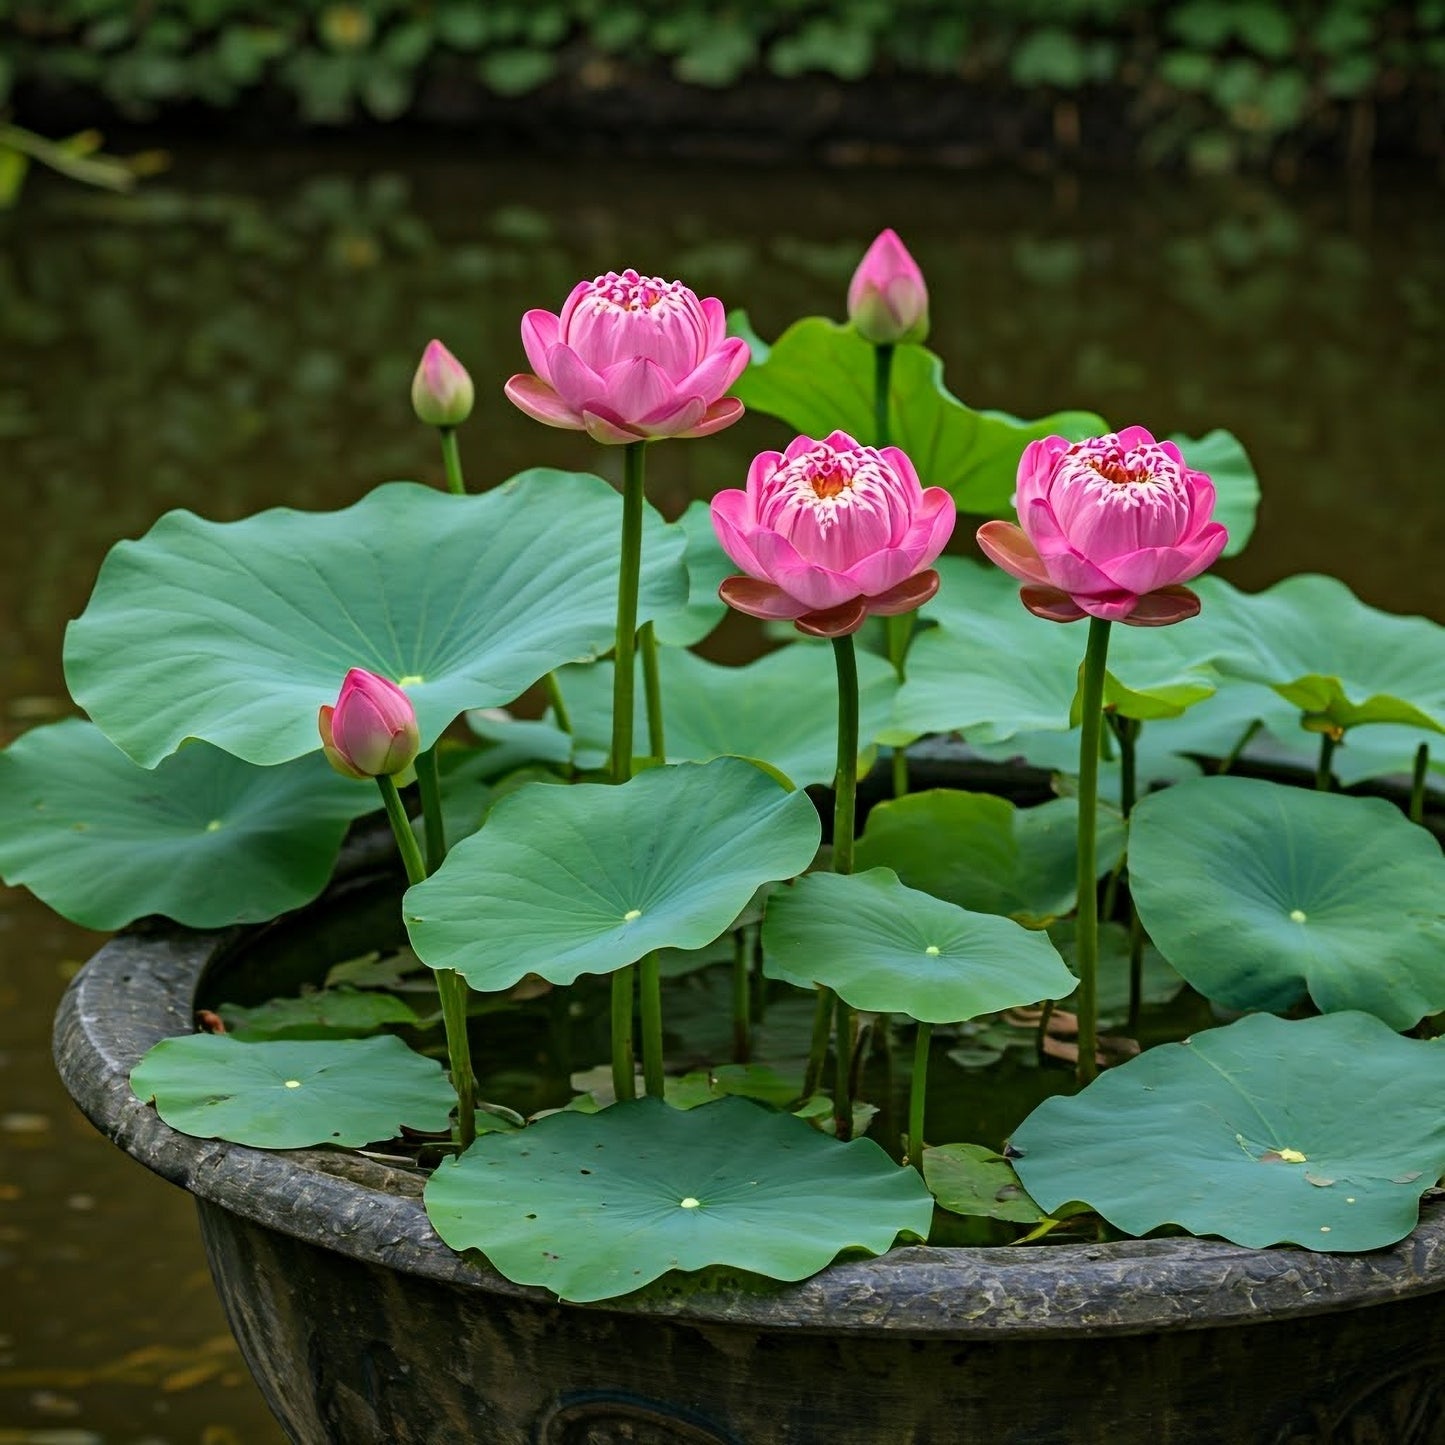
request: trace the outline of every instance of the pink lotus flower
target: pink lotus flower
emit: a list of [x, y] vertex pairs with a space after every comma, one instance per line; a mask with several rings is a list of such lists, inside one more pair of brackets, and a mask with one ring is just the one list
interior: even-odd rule
[[920, 269], [893, 229], [884, 229], [872, 243], [855, 272], [848, 290], [848, 317], [864, 339], [877, 345], [924, 341], [929, 329], [928, 291]]
[[347, 673], [335, 706], [324, 705], [319, 709], [318, 726], [326, 758], [337, 771], [356, 779], [400, 774], [414, 761], [421, 743], [414, 708], [403, 690], [391, 681], [355, 667]]
[[1142, 427], [1128, 427], [1121, 432], [1074, 443], [1056, 435], [1030, 443], [1021, 458], [1015, 502], [1021, 526], [994, 520], [978, 529], [978, 543], [991, 560], [1024, 583], [1020, 598], [1030, 611], [1049, 620], [1068, 623], [1089, 616], [1141, 626], [1167, 625], [1198, 614], [1199, 598], [1180, 584], [1205, 571], [1217, 558], [1228, 540], [1225, 526], [1211, 520], [1216, 490], [1206, 474], [1189, 469], [1174, 442], [1158, 442]]
[[439, 340], [433, 339], [426, 348], [413, 380], [411, 394], [415, 415], [425, 424], [438, 427], [456, 427], [466, 420], [474, 404], [474, 388], [469, 374], [457, 359]]
[[855, 633], [869, 614], [890, 615], [912, 611], [935, 594], [940, 580], [931, 567], [952, 533], [956, 512], [952, 496], [941, 487], [922, 488], [912, 463], [900, 449], [864, 447], [840, 430], [821, 441], [798, 436], [783, 453], [765, 452], [753, 459], [745, 490], [724, 490], [712, 500], [712, 520], [721, 546], [746, 575], [726, 578], [719, 594], [732, 608], [762, 619], [793, 619], [800, 631], [827, 638]]
[[515, 374], [504, 386], [508, 398], [531, 417], [549, 426], [586, 431], [596, 442], [623, 444], [655, 438], [703, 436], [732, 424], [743, 414], [743, 403], [723, 395], [749, 363], [747, 342], [725, 336], [725, 312], [717, 298], [700, 299], [684, 285], [629, 271], [611, 272], [575, 286], [558, 316], [544, 310], [527, 311], [521, 327], [524, 348], [535, 375]]

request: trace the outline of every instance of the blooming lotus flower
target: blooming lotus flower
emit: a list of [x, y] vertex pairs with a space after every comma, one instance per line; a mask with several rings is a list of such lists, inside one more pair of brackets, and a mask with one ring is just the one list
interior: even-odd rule
[[403, 690], [389, 680], [355, 667], [347, 673], [335, 706], [324, 705], [319, 709], [318, 726], [326, 758], [337, 771], [356, 779], [400, 774], [414, 761], [421, 743], [414, 708]]
[[438, 427], [456, 427], [466, 420], [474, 404], [474, 388], [469, 374], [457, 359], [439, 340], [433, 339], [426, 348], [413, 380], [411, 394], [415, 415], [425, 424]]
[[759, 619], [793, 619], [800, 631], [835, 638], [857, 631], [869, 614], [890, 615], [911, 611], [935, 594], [940, 580], [931, 567], [952, 533], [956, 512], [952, 496], [941, 487], [922, 488], [909, 457], [896, 447], [865, 447], [839, 430], [820, 442], [801, 435], [783, 453], [763, 452], [752, 462], [745, 490], [723, 490], [712, 501], [712, 521], [722, 548], [746, 575], [726, 578], [719, 590], [725, 603]]
[[924, 341], [929, 330], [928, 295], [922, 272], [895, 232], [886, 228], [874, 240], [854, 273], [848, 291], [848, 317], [863, 338], [877, 345]]
[[1174, 442], [1158, 442], [1141, 426], [1074, 443], [1055, 435], [1030, 443], [1021, 458], [1015, 502], [1021, 526], [994, 520], [979, 528], [977, 541], [989, 558], [1024, 584], [1020, 596], [1027, 609], [1048, 620], [1068, 622], [1087, 616], [1141, 626], [1166, 625], [1198, 614], [1199, 598], [1180, 584], [1200, 574], [1216, 560], [1228, 540], [1225, 526], [1211, 520], [1216, 491], [1208, 476], [1188, 467]]
[[504, 388], [509, 399], [531, 417], [549, 426], [586, 431], [598, 442], [623, 445], [646, 439], [703, 436], [728, 426], [743, 414], [742, 403], [723, 395], [749, 363], [747, 343], [725, 335], [725, 312], [717, 298], [700, 299], [686, 286], [629, 270], [578, 283], [557, 315], [544, 310], [527, 311], [521, 327], [524, 348], [534, 373], [511, 376]]

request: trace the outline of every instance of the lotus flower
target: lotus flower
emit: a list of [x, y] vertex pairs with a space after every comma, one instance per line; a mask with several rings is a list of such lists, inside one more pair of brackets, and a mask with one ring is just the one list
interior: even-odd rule
[[857, 631], [869, 614], [889, 615], [912, 611], [936, 593], [940, 578], [930, 567], [947, 542], [955, 523], [955, 503], [943, 487], [922, 488], [912, 463], [900, 449], [864, 447], [840, 430], [821, 441], [800, 435], [783, 453], [762, 452], [751, 465], [745, 490], [724, 490], [712, 502], [712, 521], [722, 547], [746, 575], [726, 578], [719, 590], [724, 601], [741, 612], [765, 619], [791, 619], [803, 633], [833, 638]]
[[356, 779], [400, 774], [412, 764], [421, 745], [414, 708], [403, 690], [391, 681], [355, 667], [347, 673], [335, 706], [322, 705], [317, 721], [325, 756], [337, 771]]
[[509, 399], [531, 417], [549, 426], [584, 431], [603, 444], [625, 444], [654, 438], [703, 436], [729, 426], [743, 414], [743, 403], [723, 395], [749, 363], [747, 343], [725, 335], [725, 310], [716, 298], [699, 299], [687, 286], [626, 270], [577, 284], [557, 316], [544, 310], [527, 311], [522, 324], [522, 342], [534, 373], [511, 376], [504, 388]]
[[893, 229], [884, 229], [872, 243], [855, 272], [848, 290], [848, 316], [863, 339], [878, 345], [924, 341], [929, 330], [928, 291], [920, 269]]
[[1163, 626], [1198, 614], [1199, 598], [1182, 584], [1209, 568], [1228, 541], [1225, 526], [1211, 520], [1216, 491], [1208, 475], [1189, 469], [1174, 442], [1159, 442], [1143, 427], [1129, 427], [1120, 432], [1074, 443], [1055, 435], [1030, 443], [1021, 458], [1015, 502], [1021, 526], [995, 520], [978, 529], [978, 543], [991, 560], [1024, 583], [1020, 598], [1029, 611], [1049, 620], [1067, 623], [1088, 616], [1140, 626]]
[[470, 415], [474, 401], [474, 388], [469, 374], [457, 359], [439, 340], [433, 339], [426, 348], [413, 380], [411, 394], [414, 411], [420, 421], [428, 425], [447, 428], [459, 426]]

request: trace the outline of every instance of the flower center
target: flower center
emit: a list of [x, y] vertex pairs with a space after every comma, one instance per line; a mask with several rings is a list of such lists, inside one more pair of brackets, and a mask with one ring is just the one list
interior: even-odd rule
[[1100, 505], [1130, 508], [1168, 506], [1175, 502], [1188, 503], [1183, 470], [1158, 444], [1145, 444], [1126, 450], [1117, 435], [1111, 434], [1076, 443], [1064, 458], [1059, 478], [1065, 488], [1079, 487]]
[[781, 468], [774, 478], [773, 487], [784, 511], [809, 513], [819, 529], [825, 531], [841, 520], [844, 513], [856, 509], [886, 511], [889, 487], [897, 485], [885, 463], [870, 449], [840, 452], [821, 446], [796, 458]]
[[620, 273], [610, 272], [598, 276], [592, 281], [593, 300], [598, 309], [614, 309], [630, 313], [655, 311], [660, 307], [662, 314], [686, 309], [686, 297], [691, 295], [681, 281], [668, 281], [658, 277], [646, 277], [631, 268]]

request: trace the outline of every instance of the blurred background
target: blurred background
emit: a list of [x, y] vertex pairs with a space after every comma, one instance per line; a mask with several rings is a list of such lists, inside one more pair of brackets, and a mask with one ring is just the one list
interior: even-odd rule
[[[409, 379], [427, 339], [440, 336], [473, 373], [480, 402], [459, 440], [473, 487], [540, 463], [618, 472], [619, 459], [513, 412], [500, 384], [523, 365], [517, 323], [528, 306], [557, 307], [577, 279], [632, 264], [746, 308], [765, 338], [810, 311], [841, 318], [850, 272], [878, 229], [895, 226], [927, 274], [948, 385], [971, 404], [1026, 416], [1076, 406], [1165, 433], [1231, 428], [1254, 457], [1265, 497], [1254, 543], [1222, 572], [1251, 588], [1306, 569], [1335, 572], [1373, 605], [1445, 618], [1438, 559], [1445, 534], [1438, 441], [1445, 351], [1445, 4], [939, 0], [652, 0], [303, 4], [227, 0], [0, 0], [0, 474], [9, 520], [0, 533], [0, 729], [5, 737], [68, 712], [59, 662], [64, 623], [81, 609], [105, 550], [176, 505], [226, 519], [266, 506], [335, 507], [390, 477], [441, 478], [434, 438], [410, 416]], [[273, 1445], [281, 1439], [242, 1368], [210, 1291], [188, 1200], [100, 1141], [64, 1098], [49, 1062], [49, 1019], [63, 985], [99, 940], [6, 889], [0, 892], [0, 1445]], [[659, 448], [649, 468], [654, 499], [668, 513], [741, 479], [753, 452], [782, 440], [780, 425], [757, 415], [710, 441]]]

